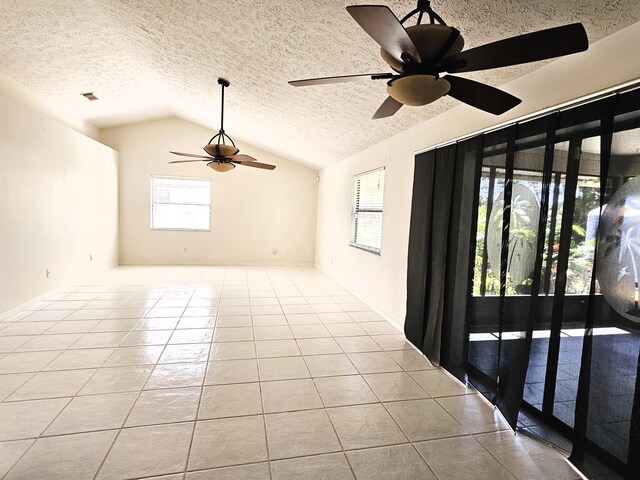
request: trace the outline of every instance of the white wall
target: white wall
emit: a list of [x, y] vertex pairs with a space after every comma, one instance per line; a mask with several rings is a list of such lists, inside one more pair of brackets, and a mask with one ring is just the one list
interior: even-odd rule
[[[105, 129], [100, 134], [104, 142], [120, 152], [120, 264], [170, 264], [185, 265], [297, 263], [313, 263], [315, 256], [317, 193], [317, 171], [237, 141], [240, 152], [251, 155], [265, 163], [276, 164], [276, 169], [272, 171], [240, 166], [227, 173], [216, 173], [203, 162], [169, 165], [168, 162], [179, 158], [169, 154], [168, 150], [204, 154], [202, 148], [214, 134], [209, 130], [179, 118], [169, 118]], [[149, 227], [149, 187], [151, 175], [212, 178], [212, 232], [151, 231]]]
[[[316, 265], [335, 280], [398, 323], [404, 324], [406, 308], [406, 286], [407, 252], [412, 190], [414, 156], [415, 152], [464, 135], [562, 103], [640, 78], [640, 55], [629, 54], [640, 50], [640, 22], [591, 45], [587, 52], [557, 60], [504, 86], [505, 90], [521, 98], [522, 104], [506, 114], [496, 117], [462, 105], [386, 140], [321, 171], [319, 187]], [[349, 247], [352, 176], [379, 166], [386, 166], [385, 198], [381, 257]]]
[[39, 112], [45, 116], [80, 133], [97, 140], [99, 135], [99, 131], [95, 126], [81, 118], [79, 113], [64, 105], [54, 102], [48, 97], [40, 93], [36, 92], [12, 79], [4, 74], [0, 73], [0, 92], [20, 103], [26, 107]]
[[[112, 150], [37, 110], [31, 104], [16, 100], [15, 92], [0, 88], [0, 238], [0, 313], [10, 309], [59, 286], [76, 282], [88, 275], [94, 274], [117, 265], [118, 258], [117, 225], [117, 153]], [[52, 277], [44, 275], [48, 268]]]

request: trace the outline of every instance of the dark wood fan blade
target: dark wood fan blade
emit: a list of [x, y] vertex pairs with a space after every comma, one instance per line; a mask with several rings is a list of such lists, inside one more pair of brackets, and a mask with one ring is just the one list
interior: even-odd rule
[[394, 115], [403, 105], [401, 103], [389, 96], [381, 105], [373, 116], [372, 119], [378, 119], [388, 117]]
[[414, 44], [404, 28], [392, 11], [387, 6], [375, 5], [355, 5], [353, 6], [348, 6], [347, 10], [354, 19], [385, 51], [400, 61], [404, 61], [404, 57], [408, 55], [416, 64], [421, 62], [420, 56]]
[[448, 95], [458, 100], [481, 110], [497, 115], [504, 113], [521, 103], [520, 99], [508, 93], [488, 85], [471, 80], [450, 75], [448, 75], [443, 78], [450, 83], [451, 87]]
[[394, 74], [388, 73], [374, 73], [372, 74], [346, 75], [344, 76], [326, 77], [297, 80], [287, 82], [291, 85], [297, 87], [304, 86], [325, 85], [330, 84], [342, 83], [374, 79], [379, 79], [392, 78]]
[[242, 161], [253, 162], [258, 161], [255, 158], [245, 154], [241, 154], [237, 155], [232, 155], [225, 157], [232, 160]]
[[276, 168], [276, 166], [255, 161], [245, 161], [231, 160], [230, 159], [231, 163], [239, 164], [245, 166], [253, 167], [263, 169], [272, 170]]
[[514, 65], [552, 58], [588, 50], [589, 43], [583, 24], [575, 23], [518, 36], [480, 46], [451, 56], [443, 60], [444, 71], [452, 73], [474, 71]]
[[169, 153], [176, 155], [190, 157], [204, 159], [208, 160], [212, 160], [213, 158], [209, 156], [205, 156], [193, 154], [185, 153], [170, 151]]
[[180, 160], [167, 162], [170, 164], [185, 163], [198, 162], [202, 162], [212, 160], [214, 159], [209, 158], [207, 159], [202, 159], [184, 160]]

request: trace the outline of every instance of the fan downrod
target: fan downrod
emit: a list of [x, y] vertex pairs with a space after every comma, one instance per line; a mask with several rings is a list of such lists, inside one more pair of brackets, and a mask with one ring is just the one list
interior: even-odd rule
[[[205, 147], [205, 152], [210, 153], [207, 149], [215, 140], [217, 146], [226, 145], [227, 139], [235, 149], [236, 148], [235, 143], [232, 138], [228, 136], [225, 132], [224, 127], [224, 96], [225, 88], [230, 86], [230, 82], [224, 78], [220, 77], [217, 82], [221, 87], [221, 115], [220, 128], [217, 134], [213, 136]], [[217, 155], [220, 155], [219, 150]]]

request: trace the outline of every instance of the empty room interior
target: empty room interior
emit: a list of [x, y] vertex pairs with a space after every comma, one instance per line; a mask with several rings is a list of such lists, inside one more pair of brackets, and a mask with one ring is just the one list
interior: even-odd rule
[[219, 0], [131, 1], [0, 0], [0, 70], [0, 480], [414, 480], [640, 479], [640, 54], [640, 0], [527, 1], [395, 0], [374, 4], [346, 1]]

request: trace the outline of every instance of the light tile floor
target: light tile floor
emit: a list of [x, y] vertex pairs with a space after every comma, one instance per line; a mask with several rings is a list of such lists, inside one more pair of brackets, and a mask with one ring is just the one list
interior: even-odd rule
[[580, 478], [556, 451], [522, 435], [513, 436], [491, 406], [478, 394], [435, 367], [408, 344], [399, 330], [312, 267], [119, 267], [86, 284], [56, 290], [0, 318], [0, 477], [6, 479], [132, 479], [153, 478], [172, 480], [240, 479], [244, 480], [329, 479], [575, 479]]

